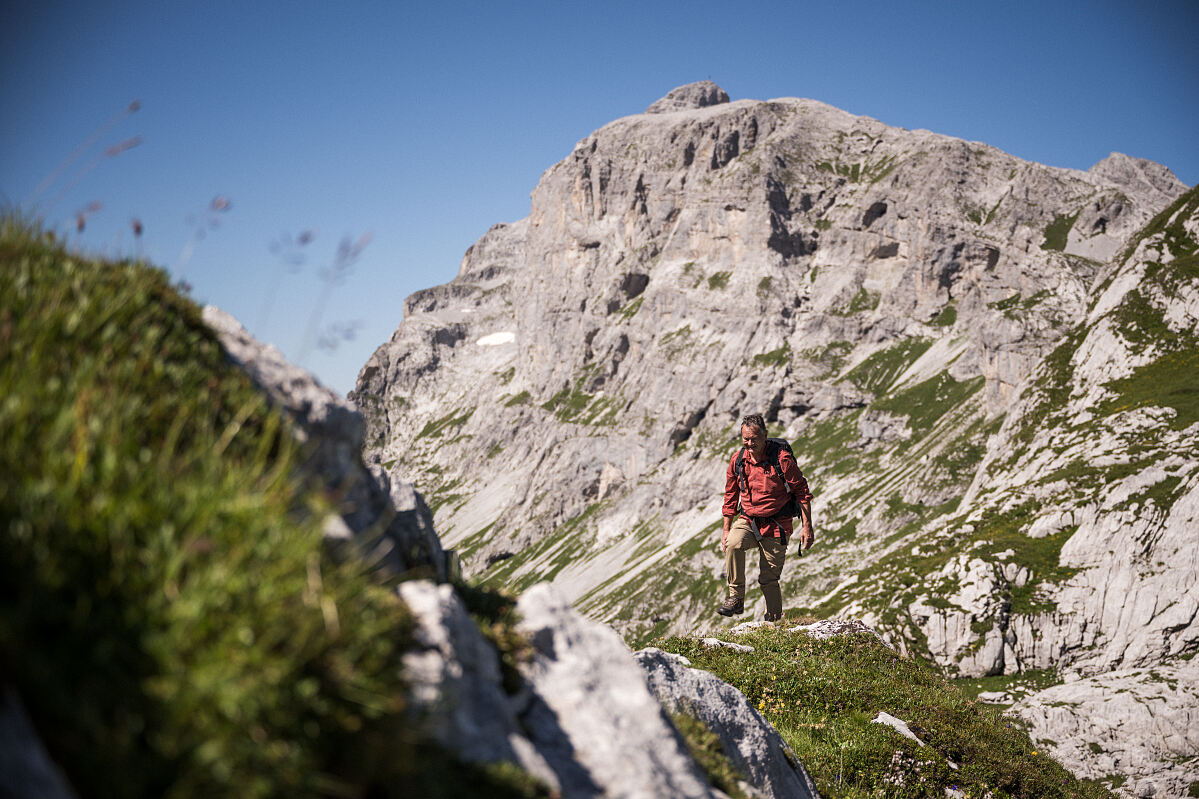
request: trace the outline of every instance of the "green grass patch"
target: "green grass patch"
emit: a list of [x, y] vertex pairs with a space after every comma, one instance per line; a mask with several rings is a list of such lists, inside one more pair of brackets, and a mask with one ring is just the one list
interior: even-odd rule
[[823, 348], [815, 348], [802, 350], [799, 354], [801, 357], [816, 363], [823, 367], [826, 376], [839, 373], [843, 367], [847, 357], [854, 348], [852, 341], [832, 341]]
[[756, 293], [759, 299], [764, 299], [771, 293], [772, 277], [770, 276], [764, 276], [759, 282], [757, 286]]
[[1081, 212], [1077, 211], [1073, 214], [1067, 215], [1057, 215], [1051, 223], [1044, 229], [1044, 240], [1041, 245], [1041, 249], [1047, 251], [1064, 251], [1068, 241], [1068, 235]]
[[453, 410], [441, 418], [429, 421], [416, 436], [416, 438], [435, 437], [439, 436], [452, 428], [459, 428], [468, 421], [473, 414], [475, 408], [462, 410]]
[[765, 353], [756, 354], [751, 361], [755, 366], [772, 367], [784, 367], [790, 364], [791, 352], [788, 342], [781, 347]]
[[1049, 355], [1044, 358], [1030, 390], [1035, 398], [1026, 412], [1018, 418], [1018, 426], [1011, 437], [1016, 445], [1027, 444], [1051, 417], [1059, 413], [1069, 399], [1073, 375], [1072, 356], [1085, 337], [1086, 331], [1080, 326], [1068, 333]]
[[511, 397], [504, 403], [506, 407], [510, 407], [527, 404], [531, 401], [531, 397], [530, 392], [526, 390], [522, 390], [521, 392]]
[[678, 548], [679, 557], [689, 559], [703, 551], [712, 549], [719, 537], [714, 534], [721, 529], [723, 524], [723, 518], [710, 524]]
[[[1040, 539], [1031, 538], [1023, 532], [1036, 518], [1033, 504], [1029, 503], [1007, 512], [991, 511], [970, 532], [958, 531], [950, 546], [943, 542], [932, 542], [917, 554], [905, 547], [884, 556], [860, 573], [858, 598], [880, 613], [883, 627], [897, 630], [904, 627], [902, 609], [918, 596], [925, 597], [935, 607], [951, 607], [946, 599], [959, 589], [955, 576], [943, 577], [936, 576], [957, 553], [969, 551], [985, 560], [994, 559], [999, 552], [1012, 549], [1010, 560], [1027, 568], [1030, 574], [1025, 586], [1011, 588], [1007, 596], [1013, 613], [1032, 615], [1055, 610], [1054, 606], [1041, 598], [1037, 589], [1045, 582], [1060, 582], [1074, 575], [1076, 571], [1060, 565], [1061, 546], [1072, 536], [1076, 528], [1068, 528]], [[912, 521], [887, 540], [897, 540], [914, 532], [933, 518], [956, 510], [958, 499], [941, 506], [898, 506], [893, 502], [891, 511], [912, 510], [915, 514]], [[926, 642], [912, 640], [913, 651], [926, 652]], [[835, 601], [817, 609], [823, 615], [835, 610]]]
[[708, 286], [709, 290], [721, 290], [726, 289], [732, 272], [727, 271], [723, 271], [714, 273], [707, 278]]
[[904, 371], [930, 348], [933, 342], [929, 339], [917, 338], [909, 338], [871, 355], [852, 369], [842, 378], [862, 389], [873, 392], [886, 390]]
[[831, 310], [830, 313], [837, 316], [848, 316], [857, 313], [876, 309], [881, 301], [881, 293], [870, 291], [863, 287], [854, 296], [847, 305], [843, 308]]
[[1135, 369], [1131, 376], [1110, 382], [1106, 385], [1118, 395], [1100, 404], [1096, 410], [1102, 416], [1142, 407], [1171, 407], [1176, 413], [1170, 425], [1176, 430], [1182, 430], [1199, 420], [1199, 350], [1191, 349], [1169, 353], [1150, 363]]
[[857, 536], [858, 518], [852, 518], [830, 532], [823, 532], [821, 543], [827, 546], [832, 546], [854, 540]]
[[956, 307], [951, 303], [942, 308], [934, 318], [928, 324], [940, 327], [951, 327], [956, 323], [957, 315]]
[[542, 405], [544, 409], [553, 413], [562, 421], [571, 421], [589, 405], [594, 396], [575, 389], [564, 388]]
[[401, 654], [411, 640], [412, 620], [392, 590], [371, 577], [369, 563], [328, 557], [320, 522], [341, 500], [308, 481], [305, 457], [286, 418], [268, 406], [246, 375], [232, 365], [195, 304], [172, 288], [165, 272], [139, 263], [102, 261], [66, 251], [48, 235], [8, 219], [0, 223], [0, 529], [0, 675], [19, 693], [54, 761], [74, 784], [93, 796], [402, 796], [415, 784], [442, 796], [534, 795], [504, 776], [457, 764], [451, 754], [416, 740], [406, 721]]
[[1036, 518], [1032, 504], [1028, 504], [1011, 511], [989, 513], [977, 526], [969, 538], [983, 543], [974, 550], [982, 559], [988, 559], [1001, 552], [1011, 549], [1014, 553], [1009, 560], [1029, 569], [1031, 576], [1024, 586], [1010, 588], [1011, 612], [1030, 615], [1054, 610], [1055, 606], [1037, 599], [1037, 590], [1040, 584], [1046, 582], [1061, 582], [1076, 574], [1077, 570], [1064, 567], [1059, 563], [1062, 546], [1076, 532], [1076, 527], [1069, 527], [1042, 538], [1031, 538], [1023, 532]]
[[867, 160], [862, 172], [862, 176], [868, 180], [871, 185], [878, 183], [890, 174], [895, 169], [898, 164], [898, 156], [894, 155], [887, 155], [875, 161]]
[[658, 343], [668, 359], [673, 360], [694, 346], [694, 337], [690, 325], [688, 324], [664, 334]]
[[982, 223], [984, 226], [990, 224], [993, 220], [1002, 202], [1003, 198], [1001, 197], [988, 211]]
[[1063, 680], [1055, 669], [1026, 670], [1016, 674], [1000, 675], [978, 678], [960, 678], [952, 682], [971, 699], [977, 699], [982, 692], [1009, 692], [1015, 696], [1039, 691], [1060, 684]]
[[1160, 237], [1164, 248], [1176, 259], [1194, 256], [1199, 248], [1195, 238], [1188, 234], [1184, 223], [1199, 214], [1199, 186], [1195, 186], [1179, 197], [1165, 209], [1151, 220], [1128, 244], [1117, 258], [1118, 263], [1124, 264], [1144, 240], [1154, 237]]
[[618, 313], [618, 322], [625, 322], [629, 320], [639, 312], [644, 300], [644, 294], [636, 298], [622, 308]]
[[542, 408], [553, 413], [561, 421], [592, 425], [611, 425], [616, 423], [619, 412], [623, 409], [625, 402], [617, 396], [596, 396], [583, 391], [583, 387], [587, 385], [598, 367], [594, 364], [589, 364], [576, 372], [573, 384], [564, 388], [542, 404]]
[[803, 430], [793, 444], [796, 457], [802, 467], [804, 463], [819, 464], [819, 468], [825, 472], [837, 471], [838, 464], [847, 458], [856, 463], [856, 456], [849, 445], [859, 438], [858, 422], [863, 412], [861, 408], [856, 410], [837, 414], [811, 424]]
[[[695, 667], [710, 671], [735, 686], [775, 726], [811, 774], [822, 796], [834, 799], [886, 796], [938, 797], [954, 786], [972, 796], [992, 795], [1035, 799], [1111, 796], [1103, 787], [1083, 784], [1049, 757], [1020, 729], [995, 710], [972, 702], [961, 690], [921, 661], [900, 657], [868, 634], [821, 640], [764, 627], [744, 635], [718, 634], [723, 638], [754, 646], [753, 654], [706, 648], [695, 638], [670, 638], [659, 643], [660, 648], [688, 657]], [[927, 746], [923, 748], [886, 726], [871, 721], [881, 711], [905, 720]]]
[[[577, 556], [584, 551], [587, 545], [583, 539], [591, 527], [589, 520], [604, 507], [604, 502], [596, 502], [589, 505], [579, 514], [560, 525], [513, 556], [497, 563], [483, 577], [479, 584], [482, 588], [518, 593], [538, 582], [550, 581], [565, 568], [575, 562]], [[516, 571], [553, 551], [553, 557], [542, 570], [535, 572], [530, 571], [516, 578]]]
[[976, 469], [985, 456], [987, 439], [1001, 428], [1003, 420], [1002, 415], [988, 422], [984, 418], [980, 418], [970, 425], [964, 433], [952, 442], [944, 446], [933, 459], [934, 465], [942, 469], [951, 476], [967, 481], [972, 479]]
[[982, 389], [986, 379], [980, 376], [959, 382], [953, 379], [946, 370], [916, 385], [876, 401], [871, 405], [872, 409], [908, 416], [912, 433], [921, 434], [928, 432], [944, 415], [957, 408]]

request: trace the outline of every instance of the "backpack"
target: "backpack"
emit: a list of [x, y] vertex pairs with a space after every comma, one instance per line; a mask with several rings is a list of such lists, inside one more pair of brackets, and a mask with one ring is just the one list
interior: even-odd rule
[[[785, 450], [794, 457], [794, 453], [790, 444], [787, 440], [780, 438], [768, 438], [766, 442], [766, 450], [767, 468], [773, 466], [776, 474], [782, 479], [780, 456], [781, 451]], [[744, 445], [737, 454], [734, 464], [734, 473], [738, 479], [740, 491], [748, 494], [748, 485], [745, 473], [744, 459], [746, 450]], [[789, 498], [787, 503], [775, 518], [789, 518], [801, 516], [800, 508], [793, 495], [789, 494]], [[739, 504], [738, 513], [742, 512]]]

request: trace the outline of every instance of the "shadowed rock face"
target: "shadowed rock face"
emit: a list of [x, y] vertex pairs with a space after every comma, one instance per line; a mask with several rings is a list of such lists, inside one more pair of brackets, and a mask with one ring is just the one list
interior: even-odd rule
[[1169, 660], [1198, 647], [1195, 563], [1183, 543], [1193, 526], [1198, 433], [1170, 407], [1143, 401], [1139, 382], [1184, 360], [1199, 293], [1186, 261], [1196, 222], [1185, 201], [1166, 230], [1142, 236], [1146, 224], [1186, 190], [1165, 167], [1116, 154], [1084, 173], [1026, 162], [981, 143], [892, 127], [806, 99], [703, 103], [692, 86], [664, 108], [616, 120], [581, 141], [540, 179], [526, 220], [494, 227], [469, 250], [454, 281], [409, 297], [403, 323], [362, 368], [353, 398], [368, 420], [366, 459], [435, 498], [438, 529], [465, 557], [466, 573], [518, 590], [546, 578], [586, 613], [631, 634], [688, 632], [707, 622], [721, 589], [714, 528], [738, 418], [763, 412], [773, 433], [790, 438], [816, 495], [817, 548], [783, 570], [785, 602], [865, 618], [896, 644], [966, 676], [1055, 667], [1088, 674]]
[[535, 652], [531, 660], [520, 669], [532, 692], [520, 715], [532, 739], [561, 777], [564, 795], [714, 797], [712, 790], [674, 731], [624, 643], [611, 628], [579, 616], [560, 593], [544, 583], [524, 592], [517, 605], [519, 631], [528, 637]]

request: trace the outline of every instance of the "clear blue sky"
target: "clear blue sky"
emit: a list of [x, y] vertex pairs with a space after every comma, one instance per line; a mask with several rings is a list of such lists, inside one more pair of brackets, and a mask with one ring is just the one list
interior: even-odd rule
[[[638, 112], [676, 85], [712, 78], [736, 98], [810, 97], [887, 123], [987, 142], [1025, 159], [1083, 170], [1115, 150], [1165, 163], [1189, 186], [1199, 182], [1199, 2], [1178, 0], [1154, 3], [778, 2], [381, 2], [84, 2], [9, 0], [0, 12], [0, 201], [35, 210], [84, 249], [114, 255], [142, 254], [193, 285], [196, 299], [221, 305], [342, 393], [352, 387], [358, 368], [399, 323], [406, 294], [453, 278], [464, 251], [493, 224], [523, 218], [540, 173], [569, 153], [575, 142], [612, 119]], [[331, 352], [305, 345], [305, 334], [322, 303], [319, 270], [332, 262], [340, 239], [373, 233], [350, 275], [328, 295], [319, 326], [359, 322], [355, 338]], [[272, 240], [315, 229], [302, 270], [292, 274], [270, 250]], [[37, 198], [38, 184], [134, 99], [143, 105], [110, 129]], [[196, 219], [218, 194], [232, 203], [187, 259]], [[93, 201], [101, 203], [81, 235], [74, 234], [74, 215]], [[136, 135], [142, 144], [111, 158], [103, 149]], [[139, 246], [129, 226], [134, 216], [145, 226]]]

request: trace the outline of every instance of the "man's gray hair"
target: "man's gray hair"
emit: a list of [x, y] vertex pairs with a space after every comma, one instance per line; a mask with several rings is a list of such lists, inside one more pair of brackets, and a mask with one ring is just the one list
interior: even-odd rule
[[744, 417], [741, 422], [742, 427], [748, 426], [757, 428], [765, 435], [767, 430], [765, 421], [761, 414], [751, 414]]

